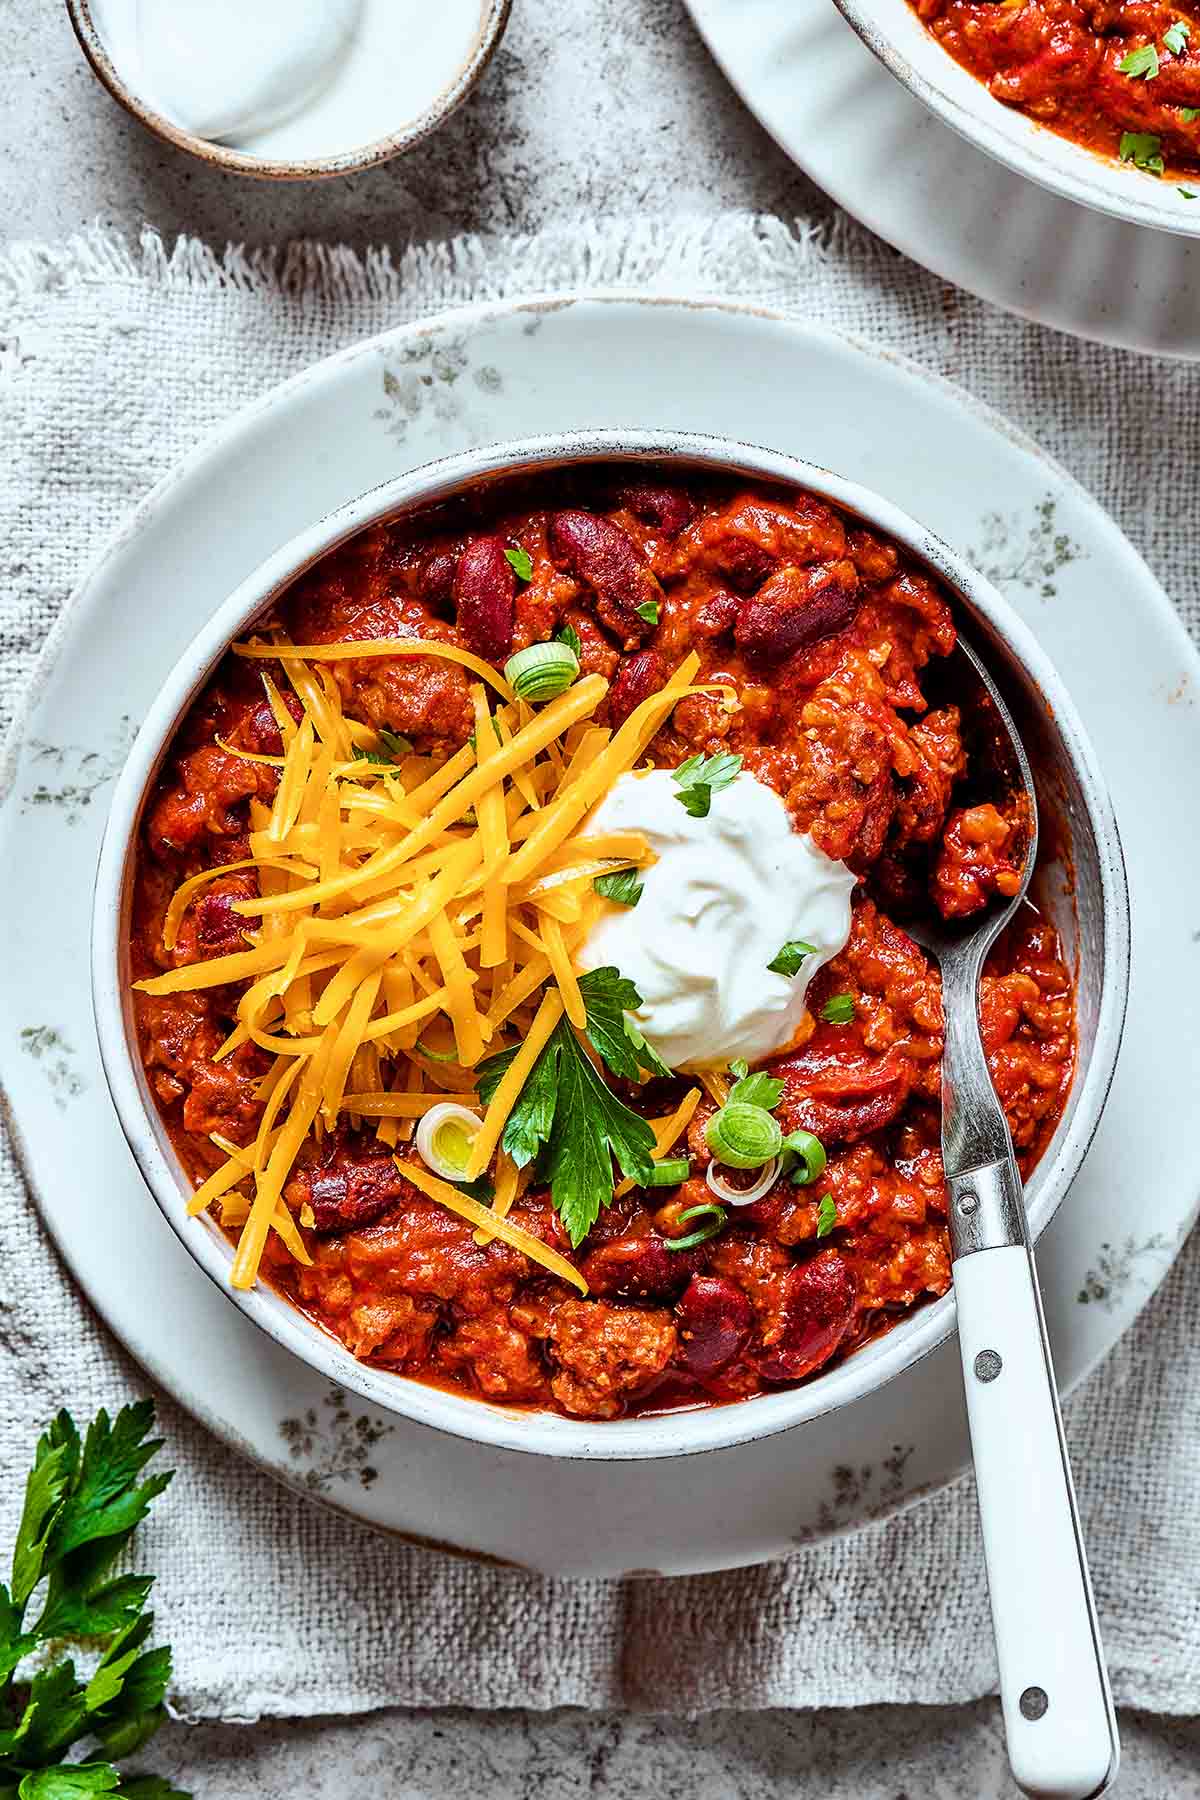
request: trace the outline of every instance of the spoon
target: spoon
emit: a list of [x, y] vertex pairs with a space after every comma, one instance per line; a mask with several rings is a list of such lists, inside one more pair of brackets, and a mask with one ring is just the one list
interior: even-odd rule
[[909, 925], [910, 934], [940, 962], [943, 995], [942, 1140], [958, 1327], [1009, 1760], [1017, 1785], [1029, 1795], [1078, 1800], [1103, 1793], [1118, 1773], [1119, 1741], [1067, 1451], [1018, 1168], [1007, 1121], [989, 1075], [978, 1019], [979, 984], [987, 951], [1025, 900], [1037, 853], [1037, 802], [1030, 766], [1012, 718], [976, 653], [959, 637], [956, 651], [978, 699], [962, 713], [979, 735], [977, 754], [984, 779], [978, 798], [1007, 802], [1023, 836], [1024, 861], [1019, 890], [1004, 902], [963, 920]]

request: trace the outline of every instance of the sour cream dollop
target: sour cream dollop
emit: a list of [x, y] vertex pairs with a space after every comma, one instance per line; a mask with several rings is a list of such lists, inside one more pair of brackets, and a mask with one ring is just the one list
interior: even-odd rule
[[[713, 795], [709, 815], [699, 819], [686, 812], [670, 771], [622, 775], [587, 821], [586, 832], [637, 831], [645, 836], [659, 859], [643, 876], [644, 890], [635, 908], [609, 907], [581, 946], [577, 959], [585, 970], [611, 964], [635, 984], [643, 1001], [633, 1020], [668, 1066], [722, 1066], [737, 1058], [756, 1063], [793, 1042], [802, 1021], [809, 981], [846, 944], [850, 928], [850, 898], [856, 878], [844, 863], [831, 859], [793, 825], [780, 795], [746, 771]], [[784, 944], [798, 939], [816, 947], [792, 978], [768, 969]]]

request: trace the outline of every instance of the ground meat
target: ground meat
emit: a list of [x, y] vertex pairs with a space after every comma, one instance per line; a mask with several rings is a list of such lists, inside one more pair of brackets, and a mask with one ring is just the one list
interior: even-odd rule
[[555, 1398], [567, 1412], [580, 1417], [604, 1419], [616, 1417], [629, 1401], [665, 1370], [676, 1349], [676, 1327], [668, 1311], [614, 1306], [605, 1302], [568, 1299], [557, 1309], [551, 1328], [548, 1348], [557, 1367], [550, 1384]]

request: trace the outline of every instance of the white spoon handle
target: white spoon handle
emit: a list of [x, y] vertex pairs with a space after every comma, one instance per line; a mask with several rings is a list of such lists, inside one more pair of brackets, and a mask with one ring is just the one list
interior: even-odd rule
[[1119, 1745], [1032, 1254], [1023, 1243], [959, 1254], [953, 1267], [960, 1342], [1009, 1758], [1015, 1779], [1026, 1794], [1054, 1800], [1085, 1800], [1104, 1791], [1118, 1772]]

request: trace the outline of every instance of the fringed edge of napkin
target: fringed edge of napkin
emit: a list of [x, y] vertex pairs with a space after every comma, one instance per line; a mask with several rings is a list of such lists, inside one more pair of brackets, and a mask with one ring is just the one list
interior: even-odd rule
[[416, 288], [439, 306], [495, 299], [515, 291], [514, 271], [533, 289], [676, 287], [689, 292], [745, 293], [795, 279], [797, 271], [848, 251], [862, 256], [900, 258], [843, 213], [824, 225], [743, 212], [713, 218], [702, 215], [585, 222], [517, 236], [459, 235], [448, 240], [360, 250], [308, 240], [258, 248], [232, 243], [219, 252], [197, 238], [179, 235], [171, 246], [155, 228], [143, 228], [136, 241], [99, 223], [56, 244], [19, 240], [0, 251], [0, 293], [12, 303], [68, 286], [125, 282], [188, 290], [229, 290], [292, 302], [401, 303]]

